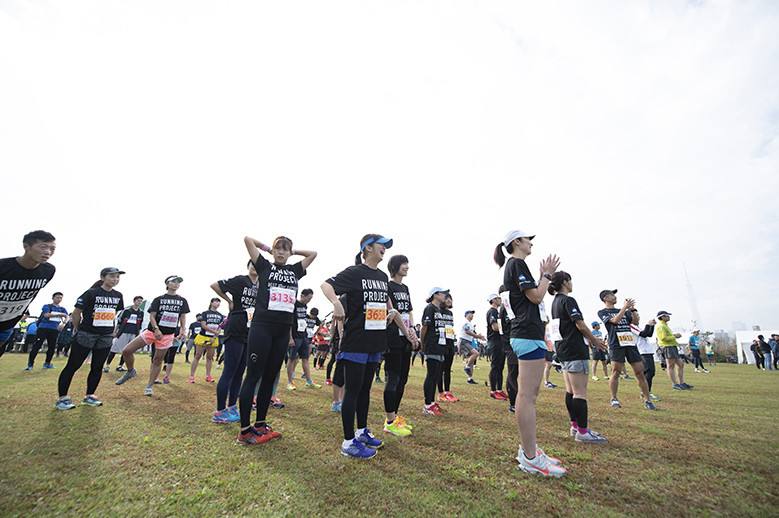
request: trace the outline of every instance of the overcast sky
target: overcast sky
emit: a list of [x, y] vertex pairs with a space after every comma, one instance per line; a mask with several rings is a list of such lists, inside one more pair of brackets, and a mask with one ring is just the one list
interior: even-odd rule
[[0, 164], [5, 222], [0, 228], [0, 257], [19, 255], [23, 233], [42, 227], [57, 236], [56, 277], [33, 304], [34, 313], [59, 289], [70, 307], [106, 265], [127, 270], [118, 288], [128, 299], [139, 293], [150, 299], [164, 292], [163, 278], [174, 273], [185, 278], [180, 291], [195, 311], [206, 310], [212, 281], [245, 272], [244, 234], [269, 242], [282, 233], [299, 247], [320, 252], [301, 284], [317, 291], [311, 306], [332, 310], [318, 288], [323, 280], [352, 264], [362, 235], [376, 231], [396, 240], [390, 252], [410, 257], [409, 286], [419, 319], [430, 286], [451, 287], [458, 320], [466, 309], [477, 310], [477, 329], [484, 333], [488, 294], [497, 290], [503, 276], [491, 259], [494, 247], [511, 228], [538, 234], [528, 262], [534, 272], [543, 256], [556, 252], [574, 281], [574, 293], [588, 321], [596, 318], [599, 290], [618, 288], [620, 296], [634, 297], [645, 320], [661, 309], [673, 312], [672, 326], [689, 328], [692, 315], [683, 267], [685, 263], [705, 329], [731, 329], [732, 320], [779, 329], [779, 216], [779, 4], [773, 1], [441, 2], [78, 1], [0, 1]]

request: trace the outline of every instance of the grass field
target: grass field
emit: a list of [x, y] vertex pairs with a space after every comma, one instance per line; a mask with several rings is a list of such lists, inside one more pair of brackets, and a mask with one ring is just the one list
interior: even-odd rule
[[[563, 461], [570, 473], [561, 479], [545, 479], [520, 472], [515, 461], [519, 435], [507, 402], [491, 400], [484, 384], [489, 368], [484, 361], [474, 375], [481, 385], [470, 386], [455, 361], [452, 390], [462, 402], [444, 405], [449, 411], [441, 418], [421, 415], [424, 367], [413, 366], [401, 412], [415, 428], [411, 437], [399, 438], [383, 433], [382, 385], [373, 385], [369, 427], [386, 443], [374, 460], [360, 461], [340, 456], [341, 430], [339, 415], [330, 411], [332, 389], [278, 391], [287, 408], [269, 411], [269, 421], [284, 437], [268, 444], [248, 448], [235, 443], [238, 426], [212, 424], [216, 384], [205, 384], [202, 363], [195, 384], [186, 384], [189, 368], [179, 355], [170, 385], [156, 386], [154, 398], [143, 397], [143, 374], [120, 387], [114, 384], [120, 373], [105, 373], [97, 395], [106, 404], [97, 408], [78, 405], [85, 387], [86, 365], [75, 376], [70, 395], [78, 407], [67, 411], [54, 410], [57, 379], [66, 359], [55, 359], [56, 370], [41, 370], [42, 356], [34, 371], [25, 372], [26, 355], [6, 354], [0, 361], [0, 394], [3, 411], [0, 477], [0, 516], [156, 517], [161, 516], [555, 516], [578, 517], [644, 516], [661, 517], [710, 516], [779, 517], [779, 405], [777, 401], [779, 373], [757, 371], [753, 365], [718, 365], [708, 374], [687, 373], [687, 382], [696, 386], [693, 391], [673, 391], [664, 372], [658, 371], [653, 392], [661, 398], [659, 413], [644, 410], [635, 381], [623, 380], [619, 388], [623, 409], [611, 409], [606, 381], [589, 382], [590, 425], [609, 439], [607, 445], [584, 445], [569, 438], [563, 388], [541, 389], [538, 406], [539, 445]], [[138, 356], [138, 367], [146, 368], [149, 356]], [[562, 385], [561, 374], [552, 373], [552, 382]], [[315, 370], [314, 379], [322, 383], [325, 374]]]

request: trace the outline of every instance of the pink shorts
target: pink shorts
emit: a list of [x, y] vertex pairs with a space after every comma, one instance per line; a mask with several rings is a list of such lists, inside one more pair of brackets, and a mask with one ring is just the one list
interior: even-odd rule
[[155, 337], [155, 333], [146, 329], [140, 336], [147, 345], [154, 345], [156, 349], [162, 350], [167, 349], [171, 347], [173, 343], [175, 335], [174, 334], [166, 335], [162, 335], [162, 340], [157, 340]]

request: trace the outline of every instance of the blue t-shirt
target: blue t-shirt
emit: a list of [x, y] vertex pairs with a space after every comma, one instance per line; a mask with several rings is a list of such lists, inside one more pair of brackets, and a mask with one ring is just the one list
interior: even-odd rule
[[689, 338], [689, 345], [691, 349], [698, 350], [699, 346], [700, 338], [692, 334]]
[[[38, 326], [41, 329], [58, 329], [59, 325], [65, 321], [65, 317], [54, 317], [50, 318], [43, 318]], [[59, 313], [68, 314], [67, 310], [63, 307], [52, 304], [45, 304], [42, 309], [41, 314], [52, 313]]]

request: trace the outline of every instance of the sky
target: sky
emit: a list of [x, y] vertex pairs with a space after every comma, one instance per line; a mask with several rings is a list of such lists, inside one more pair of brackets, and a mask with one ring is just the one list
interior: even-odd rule
[[214, 281], [246, 272], [245, 234], [269, 243], [278, 235], [290, 236], [295, 247], [319, 252], [300, 285], [316, 289], [311, 306], [331, 310], [318, 285], [353, 263], [362, 235], [376, 232], [395, 239], [391, 251], [409, 256], [408, 286], [419, 318], [431, 286], [451, 288], [456, 319], [475, 309], [477, 330], [484, 332], [488, 297], [502, 283], [502, 273], [491, 259], [495, 247], [512, 228], [536, 234], [530, 268], [553, 252], [574, 281], [574, 295], [588, 320], [596, 318], [600, 290], [618, 288], [618, 298], [633, 297], [644, 322], [662, 309], [673, 313], [671, 327], [688, 330], [693, 324], [684, 267], [696, 296], [703, 330], [732, 329], [732, 321], [779, 330], [779, 215], [779, 4], [772, 1], [554, 1], [363, 1], [345, 2], [0, 0], [0, 170], [6, 218], [0, 229], [0, 258], [22, 254], [22, 235], [39, 227], [57, 236], [56, 276], [33, 304], [33, 314], [59, 290], [70, 307], [108, 265], [128, 271], [117, 288], [129, 299], [138, 293], [150, 300], [164, 292], [164, 278], [175, 273], [185, 278], [179, 293], [189, 299], [193, 312], [206, 309]]

